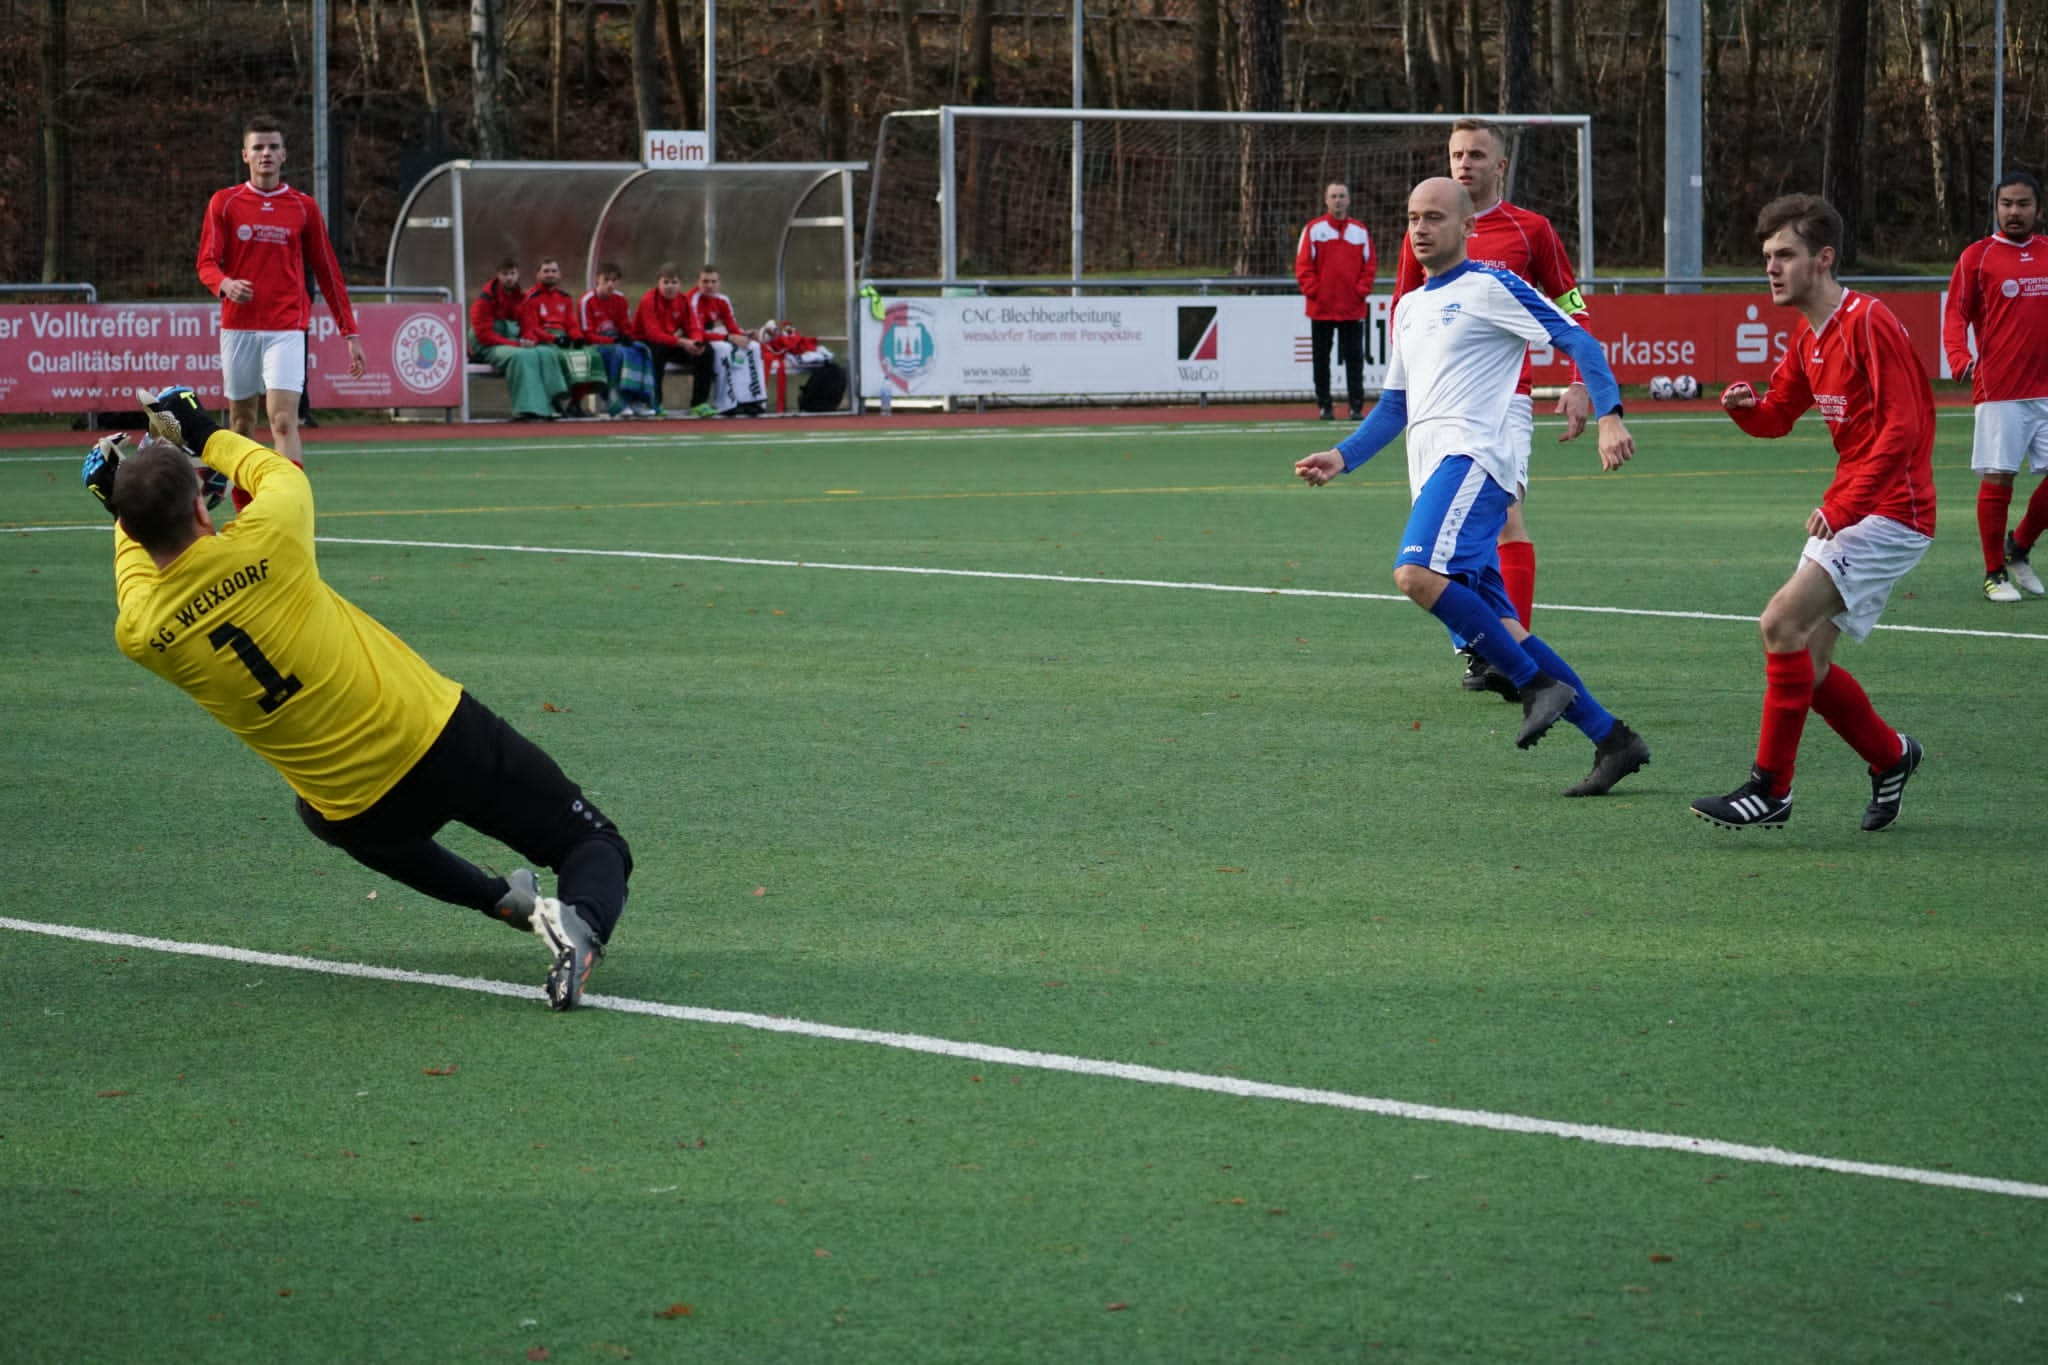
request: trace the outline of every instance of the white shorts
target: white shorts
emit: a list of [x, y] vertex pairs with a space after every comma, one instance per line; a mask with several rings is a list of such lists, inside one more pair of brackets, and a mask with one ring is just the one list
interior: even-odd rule
[[1827, 572], [1845, 604], [1845, 609], [1831, 620], [1849, 638], [1860, 643], [1871, 632], [1894, 586], [1921, 560], [1932, 540], [1889, 518], [1870, 516], [1849, 526], [1831, 538], [1810, 537], [1802, 553], [1802, 560], [1811, 560]]
[[744, 403], [766, 404], [765, 379], [758, 344], [740, 348], [725, 340], [714, 339], [708, 342], [714, 357], [713, 390], [710, 400], [712, 407], [722, 413]]
[[1516, 479], [1513, 490], [1517, 502], [1525, 500], [1526, 496], [1533, 439], [1533, 400], [1530, 395], [1517, 394], [1511, 400], [1507, 415], [1507, 433], [1514, 458]]
[[305, 387], [306, 332], [297, 329], [276, 331], [222, 330], [221, 335], [223, 394], [231, 401], [260, 397], [272, 389], [303, 394]]
[[2031, 456], [2031, 471], [2036, 474], [2048, 473], [2048, 397], [1980, 403], [1975, 408], [1971, 471], [1980, 475], [1991, 472], [2018, 473], [2024, 460]]

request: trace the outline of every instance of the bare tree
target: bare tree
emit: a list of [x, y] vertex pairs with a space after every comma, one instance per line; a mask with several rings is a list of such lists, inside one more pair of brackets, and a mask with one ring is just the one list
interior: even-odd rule
[[1479, 18], [1480, 8], [1478, 0], [1462, 0], [1460, 21], [1464, 40], [1464, 58], [1461, 102], [1463, 109], [1476, 112], [1483, 107], [1485, 96], [1483, 37]]
[[1534, 20], [1532, 0], [1502, 0], [1500, 7], [1501, 20], [1499, 110], [1504, 113], [1525, 113], [1534, 110], [1535, 98], [1533, 66], [1534, 50]]
[[1439, 76], [1428, 42], [1426, 0], [1400, 0], [1399, 9], [1404, 80], [1410, 112], [1420, 112], [1436, 107]]
[[473, 105], [479, 154], [485, 160], [510, 159], [511, 153], [509, 126], [503, 100], [503, 0], [471, 0], [471, 51], [473, 74]]
[[907, 99], [913, 97], [920, 85], [919, 74], [923, 64], [923, 55], [919, 13], [919, 0], [897, 0], [897, 6], [903, 67], [904, 94]]
[[1863, 133], [1867, 81], [1869, 0], [1834, 0], [1832, 54], [1822, 175], [1822, 193], [1841, 215], [1845, 229], [1839, 252], [1838, 269], [1856, 265], [1861, 224]]
[[[1282, 0], [1238, 0], [1239, 108], [1246, 112], [1279, 111], [1284, 80]], [[1235, 273], [1254, 276], [1276, 273], [1281, 269], [1284, 226], [1276, 221], [1267, 183], [1274, 170], [1257, 152], [1253, 125], [1246, 125], [1240, 133], [1239, 190], [1239, 246]]]
[[640, 137], [643, 141], [647, 133], [662, 126], [659, 51], [657, 45], [658, 14], [655, 0], [633, 0], [631, 19], [632, 42], [631, 61], [636, 118]]
[[1949, 188], [1946, 149], [1947, 136], [1941, 94], [1942, 73], [1939, 18], [1933, 0], [1909, 0], [1913, 7], [1919, 50], [1919, 66], [1923, 89], [1924, 129], [1929, 148], [1933, 195], [1936, 208], [1938, 239], [1944, 254], [1953, 248], [1955, 220]]
[[819, 71], [821, 83], [820, 102], [823, 121], [823, 139], [827, 160], [842, 161], [849, 159], [852, 134], [848, 84], [842, 57], [849, 45], [843, 0], [815, 0]]
[[67, 97], [69, 85], [67, 0], [43, 0], [40, 66], [42, 135], [44, 164], [43, 187], [44, 228], [42, 281], [59, 282], [69, 274], [68, 248], [72, 236], [70, 224], [70, 120]]
[[559, 160], [564, 156], [563, 117], [565, 104], [567, 0], [553, 0], [549, 33], [550, 155]]
[[703, 107], [699, 93], [698, 70], [692, 47], [684, 42], [680, 0], [660, 0], [661, 27], [674, 97], [677, 103], [682, 127], [691, 127], [702, 121]]
[[1195, 0], [1193, 21], [1192, 54], [1194, 65], [1194, 109], [1204, 111], [1214, 111], [1223, 109], [1220, 54], [1222, 16], [1220, 0]]
[[1579, 99], [1579, 81], [1577, 0], [1549, 0], [1549, 36], [1550, 86], [1553, 108], [1562, 111], [1573, 111]]
[[423, 10], [423, 0], [411, 0], [411, 14], [420, 57], [423, 102], [430, 119], [438, 124], [441, 111], [433, 82], [428, 26]]

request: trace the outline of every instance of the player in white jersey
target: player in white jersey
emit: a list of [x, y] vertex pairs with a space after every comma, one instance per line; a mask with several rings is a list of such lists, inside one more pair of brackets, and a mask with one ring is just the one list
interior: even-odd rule
[[1465, 247], [1476, 217], [1469, 193], [1455, 181], [1439, 177], [1416, 186], [1408, 205], [1408, 238], [1428, 280], [1397, 303], [1391, 325], [1391, 357], [1384, 391], [1364, 423], [1338, 446], [1298, 460], [1296, 474], [1315, 487], [1357, 467], [1406, 430], [1413, 507], [1394, 566], [1395, 586], [1470, 644], [1517, 687], [1524, 711], [1517, 747], [1532, 747], [1559, 718], [1571, 721], [1596, 746], [1593, 769], [1567, 796], [1601, 795], [1651, 759], [1646, 741], [1601, 706], [1564, 659], [1522, 625], [1502, 586], [1495, 544], [1518, 484], [1518, 450], [1511, 412], [1526, 351], [1531, 342], [1553, 344], [1574, 359], [1591, 392], [1603, 469], [1616, 470], [1635, 453], [1616, 383], [1598, 341], [1523, 280], [1467, 261]]

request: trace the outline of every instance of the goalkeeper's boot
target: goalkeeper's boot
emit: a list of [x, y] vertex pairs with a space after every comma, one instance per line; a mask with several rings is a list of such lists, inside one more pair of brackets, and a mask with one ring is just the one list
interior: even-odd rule
[[1900, 760], [1889, 768], [1871, 775], [1872, 797], [1862, 816], [1861, 827], [1866, 833], [1888, 828], [1897, 818], [1902, 808], [1903, 794], [1907, 781], [1914, 775], [1924, 756], [1923, 746], [1910, 736], [1901, 735], [1902, 752]]
[[1535, 746], [1555, 723], [1578, 698], [1578, 691], [1568, 684], [1540, 672], [1519, 691], [1524, 710], [1524, 719], [1516, 738], [1516, 747], [1525, 749]]
[[534, 929], [554, 956], [545, 980], [545, 992], [551, 1008], [560, 1012], [572, 1009], [580, 1000], [591, 969], [604, 956], [604, 946], [577, 906], [564, 903], [552, 896], [538, 899], [533, 916]]
[[520, 868], [507, 875], [508, 890], [487, 913], [521, 932], [534, 932], [533, 915], [540, 899], [537, 876], [532, 870]]
[[1729, 829], [1757, 828], [1782, 830], [1788, 822], [1793, 797], [1789, 788], [1782, 797], [1774, 796], [1775, 776], [1753, 766], [1749, 780], [1725, 796], [1702, 797], [1690, 804], [1693, 813], [1712, 824]]
[[1567, 797], [1603, 796], [1623, 778], [1639, 770], [1650, 762], [1651, 752], [1646, 742], [1624, 723], [1617, 719], [1607, 737], [1596, 744], [1594, 764], [1587, 777], [1562, 792]]
[[2029, 594], [2042, 595], [2048, 590], [2030, 563], [2030, 549], [2024, 550], [2020, 548], [2014, 535], [2008, 531], [2005, 541], [2005, 567], [2011, 581]]
[[195, 454], [202, 452], [211, 436], [220, 429], [207, 413], [193, 390], [185, 386], [169, 386], [151, 398], [144, 389], [137, 392], [150, 414], [151, 434], [178, 441]]

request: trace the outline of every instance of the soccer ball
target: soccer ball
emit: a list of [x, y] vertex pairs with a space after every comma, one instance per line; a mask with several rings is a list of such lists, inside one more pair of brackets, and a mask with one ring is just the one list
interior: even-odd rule
[[1674, 396], [1675, 391], [1673, 378], [1663, 375], [1657, 375], [1652, 378], [1649, 385], [1649, 393], [1652, 398], [1659, 401], [1668, 400]]
[[1696, 377], [1689, 375], [1679, 375], [1672, 380], [1673, 396], [1679, 399], [1688, 400], [1697, 398], [1700, 393], [1700, 385]]

